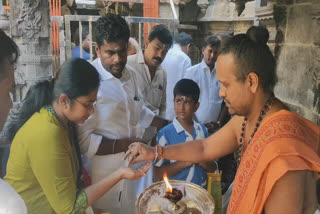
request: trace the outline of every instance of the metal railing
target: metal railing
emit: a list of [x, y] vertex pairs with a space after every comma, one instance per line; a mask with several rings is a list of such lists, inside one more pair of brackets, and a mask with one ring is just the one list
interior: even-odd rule
[[[95, 44], [92, 39], [93, 35], [92, 31], [93, 27], [93, 23], [97, 21], [101, 16], [77, 15], [65, 15], [64, 17], [60, 16], [52, 16], [50, 20], [59, 23], [60, 51], [60, 65], [67, 59], [71, 58], [72, 50], [71, 22], [79, 22], [79, 40], [80, 56], [82, 59], [82, 31], [83, 23], [87, 21], [89, 28], [89, 34], [88, 34], [90, 42], [90, 60], [94, 59], [93, 58], [93, 48]], [[148, 32], [150, 32], [151, 24], [162, 24], [166, 25], [174, 37], [177, 33], [178, 29], [178, 20], [175, 19], [159, 18], [137, 17], [129, 16], [125, 18], [131, 30], [132, 24], [138, 24], [138, 40], [141, 47], [143, 43], [143, 24], [147, 24], [148, 28]]]

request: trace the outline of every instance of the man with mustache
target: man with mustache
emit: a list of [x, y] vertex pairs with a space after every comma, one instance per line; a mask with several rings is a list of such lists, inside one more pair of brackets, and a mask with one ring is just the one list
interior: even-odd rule
[[[134, 72], [129, 70], [126, 65], [127, 59], [128, 42], [130, 34], [129, 27], [125, 20], [121, 16], [109, 14], [100, 18], [97, 22], [95, 30], [97, 59], [92, 62], [93, 66], [97, 69], [100, 75], [100, 86], [98, 91], [96, 108], [94, 112], [83, 125], [79, 126], [79, 141], [82, 152], [91, 162], [91, 173], [93, 183], [97, 182], [107, 175], [126, 164], [122, 159], [125, 152], [130, 144], [143, 136], [144, 129], [152, 125], [159, 127], [168, 124], [164, 120], [159, 118], [149, 109], [144, 104], [141, 98], [141, 94], [136, 86]], [[114, 214], [127, 213], [134, 213], [135, 208], [136, 188], [136, 181], [123, 181], [114, 186], [110, 191], [94, 204], [94, 207], [100, 209], [104, 212], [109, 212]]]
[[[127, 63], [128, 67], [135, 71], [137, 78], [136, 84], [142, 93], [145, 105], [155, 113], [161, 117], [165, 117], [166, 107], [166, 93], [167, 79], [166, 72], [162, 69], [160, 65], [164, 59], [169, 49], [172, 45], [173, 41], [172, 37], [169, 31], [165, 26], [161, 25], [156, 25], [151, 31], [146, 42], [144, 51], [141, 51], [134, 55], [128, 57], [128, 61]], [[153, 127], [149, 127], [145, 132], [143, 139], [149, 142], [155, 137], [156, 133], [156, 129]]]
[[219, 95], [220, 84], [217, 79], [216, 70], [215, 66], [217, 58], [220, 45], [220, 39], [216, 36], [210, 36], [205, 42], [202, 51], [203, 55], [203, 59], [200, 63], [193, 66], [186, 71], [184, 78], [192, 79], [199, 85], [201, 93], [199, 101], [201, 104], [199, 108], [195, 114], [196, 120], [204, 124], [208, 129], [209, 133], [213, 133], [220, 127], [219, 116], [221, 109], [223, 99]]

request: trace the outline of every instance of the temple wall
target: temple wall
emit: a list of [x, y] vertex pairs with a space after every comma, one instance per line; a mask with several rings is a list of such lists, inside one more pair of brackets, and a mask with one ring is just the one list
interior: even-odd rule
[[[185, 31], [193, 36], [194, 47], [190, 54], [193, 64], [198, 63], [201, 59], [201, 48], [204, 40], [207, 36], [215, 34], [221, 31], [233, 32], [234, 34], [243, 33], [252, 25], [262, 24], [266, 26], [270, 33], [270, 38], [268, 44], [271, 50], [274, 54], [278, 62], [277, 71], [279, 81], [275, 88], [275, 93], [282, 101], [286, 103], [291, 110], [312, 121], [320, 124], [320, 0], [258, 0], [246, 2], [245, 6], [239, 16], [238, 7], [234, 1], [226, 0], [210, 0], [204, 9], [199, 7], [199, 1], [192, 0], [180, 10], [180, 23], [184, 23], [193, 24], [198, 26], [198, 30], [194, 31]], [[191, 17], [187, 15], [192, 13], [196, 13], [196, 17]]]
[[320, 124], [320, 1], [316, 0], [288, 0], [286, 1], [278, 0], [274, 7], [274, 17], [276, 29], [276, 34], [275, 43], [276, 47], [275, 51], [277, 56], [278, 63], [277, 70], [279, 81], [275, 89], [276, 95], [290, 107], [294, 111], [306, 118]]

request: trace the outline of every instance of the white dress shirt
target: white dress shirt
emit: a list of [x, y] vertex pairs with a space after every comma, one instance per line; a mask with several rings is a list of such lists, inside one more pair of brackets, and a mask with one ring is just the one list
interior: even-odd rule
[[[95, 183], [121, 167], [126, 166], [126, 162], [122, 160], [124, 153], [113, 154], [101, 156], [95, 155], [101, 142], [103, 136], [112, 139], [118, 139], [134, 137], [142, 138], [143, 132], [140, 127], [146, 128], [149, 127], [155, 115], [152, 111], [145, 107], [142, 101], [132, 99], [130, 95], [125, 91], [134, 86], [129, 77], [130, 73], [126, 67], [123, 72], [124, 76], [120, 80], [116, 78], [102, 66], [100, 57], [91, 63], [98, 71], [100, 75], [100, 86], [98, 90], [97, 103], [94, 114], [90, 116], [86, 122], [78, 127], [79, 141], [82, 153], [86, 155], [91, 160], [91, 170], [89, 169], [92, 178], [92, 182]], [[135, 185], [127, 181], [122, 181], [115, 186], [99, 200], [95, 203], [94, 207], [105, 210], [112, 213], [121, 213], [120, 210], [124, 210], [127, 213], [131, 213], [132, 206], [134, 209], [135, 197]], [[121, 191], [121, 200], [119, 201], [120, 195]], [[131, 91], [136, 91], [133, 88]]]
[[142, 51], [140, 51], [134, 55], [128, 56], [127, 66], [136, 72], [137, 81], [137, 85], [140, 89], [144, 98], [145, 105], [150, 109], [155, 112], [159, 115], [163, 117], [165, 116], [166, 104], [166, 89], [167, 81], [166, 72], [159, 66], [156, 71], [153, 79], [151, 81], [151, 76], [147, 65], [144, 60], [144, 56]]
[[219, 96], [220, 84], [217, 79], [215, 67], [211, 72], [207, 65], [202, 59], [202, 62], [193, 66], [187, 70], [185, 74], [185, 78], [191, 79], [195, 81], [199, 85], [200, 91], [200, 97], [199, 99], [200, 105], [198, 109], [195, 114], [198, 121], [204, 124], [210, 122], [217, 122], [221, 110], [221, 106], [223, 99]]
[[[135, 89], [130, 90], [130, 87], [134, 86], [129, 77], [123, 78], [123, 82], [116, 78], [102, 66], [100, 58], [98, 58], [92, 62], [93, 66], [97, 69], [100, 75], [100, 85], [97, 97], [97, 103], [94, 114], [90, 116], [84, 124], [79, 126], [80, 143], [82, 151], [89, 158], [93, 157], [96, 153], [101, 142], [102, 136], [112, 139], [118, 139], [134, 137], [142, 137], [141, 129], [137, 130], [137, 125], [145, 128], [149, 127], [155, 115], [152, 111], [145, 107], [141, 101], [136, 101], [127, 94], [127, 91], [135, 91]], [[127, 76], [129, 72], [126, 67], [123, 73]]]
[[183, 78], [187, 69], [191, 67], [191, 61], [188, 55], [184, 53], [181, 49], [180, 45], [176, 44], [173, 45], [173, 46], [168, 52], [164, 60], [161, 65], [162, 68], [166, 71], [167, 77], [166, 99], [166, 119], [173, 121], [171, 120], [173, 120], [175, 116], [174, 105], [173, 98], [174, 100], [173, 91], [174, 87], [179, 80]]
[[7, 183], [1, 179], [0, 180], [0, 214], [27, 214], [27, 209], [25, 204], [23, 200], [17, 192]]
[[[139, 51], [138, 53], [134, 55], [128, 56], [127, 66], [132, 70], [134, 70], [136, 75], [137, 85], [140, 90], [142, 94], [145, 105], [157, 115], [164, 118], [166, 109], [166, 87], [167, 81], [166, 72], [159, 66], [156, 71], [153, 79], [151, 81], [151, 76], [147, 64], [145, 63], [143, 51]], [[149, 143], [156, 134], [156, 128], [152, 127], [148, 127], [145, 132], [143, 139]]]

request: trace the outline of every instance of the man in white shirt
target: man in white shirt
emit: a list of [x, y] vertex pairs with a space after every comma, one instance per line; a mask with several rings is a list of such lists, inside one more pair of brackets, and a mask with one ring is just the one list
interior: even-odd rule
[[[129, 145], [137, 138], [141, 138], [144, 132], [143, 128], [148, 128], [151, 124], [160, 127], [166, 124], [163, 120], [155, 116], [153, 112], [147, 108], [139, 97], [139, 92], [132, 78], [132, 72], [126, 67], [128, 43], [130, 33], [129, 28], [125, 20], [120, 16], [109, 14], [97, 20], [95, 33], [97, 42], [96, 51], [99, 58], [91, 62], [98, 71], [100, 75], [100, 86], [98, 92], [95, 113], [82, 125], [78, 128], [80, 146], [83, 154], [91, 160], [91, 170], [92, 182], [95, 183], [105, 176], [126, 164], [122, 158]], [[99, 200], [95, 203], [94, 207], [114, 214], [121, 213], [134, 213], [135, 200], [136, 192], [135, 187], [136, 183], [131, 181], [123, 181], [115, 186]]]
[[[2, 29], [0, 29], [0, 85], [1, 90], [0, 91], [0, 131], [1, 131], [7, 119], [8, 114], [13, 105], [10, 94], [14, 89], [15, 83], [14, 76], [15, 64], [18, 58], [18, 48], [14, 41], [6, 35]], [[23, 214], [27, 214], [27, 209], [23, 200], [15, 191], [12, 187], [0, 178], [0, 213], [9, 214], [17, 214], [15, 213]]]
[[[139, 51], [137, 54], [129, 56], [127, 66], [136, 72], [137, 82], [138, 87], [142, 93], [144, 100], [146, 106], [150, 109], [157, 115], [161, 117], [165, 117], [166, 105], [166, 91], [167, 81], [166, 72], [162, 69], [160, 65], [164, 59], [169, 49], [172, 45], [172, 38], [171, 34], [165, 26], [161, 25], [156, 25], [151, 31], [148, 37], [144, 51]], [[143, 139], [149, 142], [154, 138], [156, 134], [156, 129], [153, 127], [149, 127], [146, 131]]]
[[160, 66], [166, 71], [167, 77], [166, 100], [166, 119], [173, 120], [175, 116], [175, 113], [173, 103], [173, 90], [176, 83], [181, 79], [182, 79], [187, 69], [191, 67], [191, 61], [188, 55], [190, 44], [191, 46], [192, 38], [188, 33], [182, 32], [175, 38], [175, 43], [173, 46], [168, 52], [164, 60]]
[[205, 125], [208, 129], [209, 133], [213, 133], [220, 126], [219, 117], [223, 100], [219, 95], [220, 85], [219, 81], [217, 79], [215, 65], [217, 58], [218, 51], [220, 46], [220, 39], [216, 36], [210, 36], [205, 42], [202, 51], [203, 55], [203, 59], [200, 63], [193, 66], [186, 71], [184, 78], [188, 78], [193, 80], [199, 84], [200, 90], [200, 106], [195, 115], [197, 120]]

